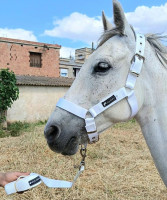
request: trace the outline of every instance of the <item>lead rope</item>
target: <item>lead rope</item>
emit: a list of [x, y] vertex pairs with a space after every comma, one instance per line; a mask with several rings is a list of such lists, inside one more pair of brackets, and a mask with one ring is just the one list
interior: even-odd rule
[[86, 154], [87, 150], [85, 145], [83, 146], [82, 144], [81, 147], [80, 152], [82, 159], [79, 166], [79, 170], [74, 179], [72, 183], [73, 186], [74, 184], [82, 172], [84, 171], [85, 167], [85, 162]]
[[82, 158], [80, 165], [80, 169], [81, 167], [81, 166], [85, 166], [85, 159], [87, 155], [86, 156], [87, 150], [87, 149], [85, 145], [83, 145], [85, 146], [81, 145], [80, 153], [82, 157]]
[[71, 188], [74, 184], [82, 172], [84, 171], [85, 167], [85, 161], [87, 149], [86, 150], [86, 145], [83, 146], [81, 145], [80, 153], [82, 158], [81, 163], [80, 161], [79, 169], [75, 177], [74, 178], [73, 182], [66, 181], [60, 180], [50, 179], [46, 177], [40, 175], [36, 173], [32, 173], [28, 176], [23, 176], [19, 177], [16, 181], [11, 182], [5, 185], [5, 190], [7, 194], [8, 195], [19, 192], [22, 192], [28, 190], [37, 186], [43, 182], [47, 187], [52, 188]]

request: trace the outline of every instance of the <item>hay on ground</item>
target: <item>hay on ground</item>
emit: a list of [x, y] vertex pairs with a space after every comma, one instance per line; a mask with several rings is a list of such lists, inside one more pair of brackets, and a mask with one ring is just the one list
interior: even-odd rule
[[[0, 188], [0, 200], [52, 200], [56, 199], [63, 200], [108, 200], [163, 200], [167, 199], [167, 190], [159, 176], [140, 130], [139, 126], [135, 123], [130, 122], [130, 123], [118, 126], [108, 130], [102, 134], [98, 143], [88, 146], [88, 155], [86, 159], [86, 169], [75, 185], [72, 189], [50, 189], [42, 184], [37, 187], [22, 194], [15, 194], [10, 196], [6, 196], [4, 189]], [[71, 157], [66, 157], [55, 153], [50, 150], [47, 145], [43, 135], [44, 126], [41, 126], [28, 133], [27, 132], [18, 137], [1, 138], [0, 141], [1, 152], [0, 167], [0, 171], [24, 171], [35, 172], [51, 178], [72, 181], [75, 175], [76, 171], [73, 166], [80, 163], [81, 156], [78, 154]]]

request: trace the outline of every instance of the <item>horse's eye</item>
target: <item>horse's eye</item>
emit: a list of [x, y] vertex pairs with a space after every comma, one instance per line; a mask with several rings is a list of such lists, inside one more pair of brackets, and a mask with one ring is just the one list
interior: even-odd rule
[[107, 62], [99, 62], [96, 66], [95, 65], [94, 72], [98, 72], [103, 73], [107, 72], [111, 67]]

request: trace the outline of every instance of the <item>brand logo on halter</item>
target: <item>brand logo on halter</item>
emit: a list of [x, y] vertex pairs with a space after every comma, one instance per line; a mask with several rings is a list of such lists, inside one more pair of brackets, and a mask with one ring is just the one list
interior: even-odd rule
[[40, 182], [41, 180], [41, 179], [38, 175], [37, 177], [29, 181], [29, 185], [32, 186]]
[[112, 103], [116, 100], [116, 97], [114, 95], [108, 98], [108, 99], [103, 102], [102, 103], [103, 107], [105, 107]]

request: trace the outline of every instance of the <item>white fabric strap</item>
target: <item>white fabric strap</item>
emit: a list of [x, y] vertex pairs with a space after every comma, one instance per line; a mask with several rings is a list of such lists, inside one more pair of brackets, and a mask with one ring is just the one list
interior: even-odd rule
[[47, 187], [52, 188], [71, 188], [76, 181], [77, 179], [84, 170], [84, 166], [82, 165], [79, 170], [74, 179], [73, 182], [66, 181], [60, 180], [58, 180], [50, 179], [35, 173], [31, 173], [30, 175], [12, 182], [5, 185], [5, 190], [8, 195], [18, 192], [20, 192], [25, 191], [37, 186], [38, 185], [43, 182]]
[[130, 115], [131, 119], [133, 117], [137, 114], [138, 110], [138, 105], [137, 101], [134, 91], [134, 90], [130, 92], [132, 93], [129, 94], [127, 99], [131, 109], [131, 117]]
[[135, 62], [133, 62], [130, 69], [130, 73], [128, 75], [127, 82], [126, 80], [126, 85], [125, 85], [126, 87], [131, 89], [132, 90], [134, 89], [136, 82], [137, 78], [140, 74], [142, 67], [143, 63], [143, 59], [139, 59], [139, 57], [137, 56], [135, 56]]
[[56, 105], [56, 106], [61, 108], [81, 118], [85, 119], [86, 115], [86, 114], [88, 111], [87, 109], [83, 108], [80, 106], [78, 106], [78, 105], [71, 102], [63, 98], [60, 98]]
[[144, 56], [143, 58], [144, 54], [145, 44], [145, 36], [141, 34], [136, 34], [136, 49], [134, 59], [130, 68], [130, 74], [129, 72], [128, 77], [126, 83], [126, 87], [131, 89], [132, 90], [134, 89], [137, 78], [140, 75], [142, 67], [144, 60]]
[[137, 77], [140, 73], [142, 68], [143, 63], [143, 59], [141, 59], [137, 56], [135, 56], [135, 62], [133, 62], [130, 68], [130, 72], [134, 74], [136, 74]]
[[24, 191], [32, 188], [35, 187], [41, 183], [41, 179], [40, 179], [39, 175], [36, 175], [32, 174], [30, 175], [25, 177], [21, 177], [16, 181], [11, 182], [5, 185], [5, 190], [8, 195], [18, 192]]
[[140, 75], [144, 60], [144, 56], [145, 42], [145, 36], [141, 34], [137, 34], [136, 37], [136, 50], [135, 54], [134, 59], [130, 68], [130, 71], [128, 75], [125, 87], [130, 89], [131, 90], [130, 94], [129, 94], [127, 99], [131, 109], [131, 117], [133, 117], [137, 114], [138, 110], [138, 105], [136, 97], [134, 91], [135, 86], [137, 78]]
[[86, 126], [85, 127], [88, 133], [95, 132], [97, 130], [95, 122], [95, 119], [93, 118], [86, 118], [85, 120]]
[[105, 98], [97, 104], [91, 108], [90, 107], [89, 112], [93, 115], [91, 116], [95, 117], [107, 109], [123, 99], [123, 98], [127, 97], [127, 93], [124, 87], [111, 94]]
[[136, 34], [136, 54], [137, 54], [143, 57], [144, 56], [145, 44], [145, 36], [142, 34], [138, 34], [140, 33]]
[[86, 126], [85, 127], [87, 131], [89, 140], [90, 145], [91, 144], [97, 142], [99, 139], [99, 135], [97, 131], [95, 120], [94, 118], [86, 118], [85, 121]]

